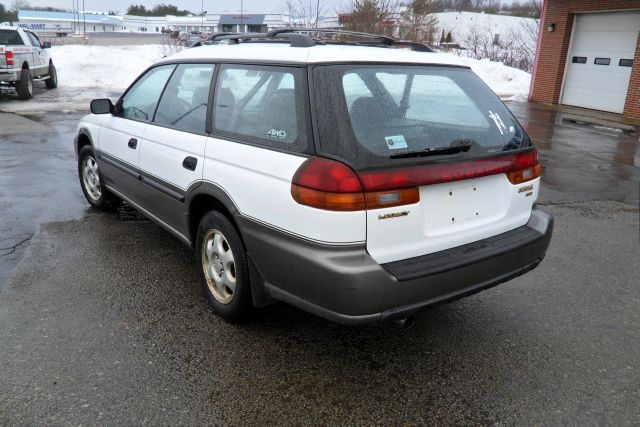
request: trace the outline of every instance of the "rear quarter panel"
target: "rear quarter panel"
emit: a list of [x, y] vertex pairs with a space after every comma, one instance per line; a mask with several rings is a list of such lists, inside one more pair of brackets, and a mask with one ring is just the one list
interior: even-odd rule
[[226, 191], [242, 215], [285, 232], [323, 243], [344, 244], [365, 242], [366, 234], [366, 216], [364, 211], [356, 212], [336, 212], [321, 210], [298, 204], [291, 195], [291, 180], [299, 166], [305, 161], [304, 157], [210, 137], [207, 142], [205, 154], [204, 180], [214, 183]]

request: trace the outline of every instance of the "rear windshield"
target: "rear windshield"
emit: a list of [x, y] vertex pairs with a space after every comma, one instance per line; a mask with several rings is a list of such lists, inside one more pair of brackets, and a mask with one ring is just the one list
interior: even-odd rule
[[[320, 149], [321, 153], [347, 162], [357, 169], [365, 169], [417, 163], [451, 158], [457, 160], [528, 147], [532, 144], [517, 121], [496, 95], [470, 69], [432, 66], [348, 65], [317, 66], [313, 71]], [[431, 150], [432, 152], [460, 144], [471, 147], [463, 151], [426, 157], [416, 153]]]
[[0, 30], [0, 45], [24, 45], [22, 39], [17, 31], [13, 30]]

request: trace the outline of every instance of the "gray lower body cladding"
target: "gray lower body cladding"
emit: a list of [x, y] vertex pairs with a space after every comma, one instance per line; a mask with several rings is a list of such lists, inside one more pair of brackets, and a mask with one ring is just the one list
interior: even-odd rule
[[518, 229], [481, 241], [437, 253], [382, 265], [375, 262], [367, 252], [364, 245], [334, 246], [315, 243], [290, 235], [243, 217], [238, 218], [247, 249], [263, 280], [266, 293], [277, 300], [281, 300], [328, 319], [347, 324], [358, 324], [409, 316], [421, 308], [460, 298], [507, 281], [535, 268], [544, 257], [551, 238], [553, 227], [553, 216], [535, 208], [528, 223]]

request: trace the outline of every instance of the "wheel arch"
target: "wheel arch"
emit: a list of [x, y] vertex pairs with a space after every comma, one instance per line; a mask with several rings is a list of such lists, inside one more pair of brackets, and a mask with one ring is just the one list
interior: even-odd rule
[[205, 213], [212, 210], [216, 210], [220, 212], [229, 220], [240, 236], [244, 244], [247, 251], [247, 261], [249, 270], [252, 300], [255, 307], [262, 307], [270, 304], [275, 301], [267, 292], [265, 286], [265, 280], [255, 262], [247, 245], [247, 241], [236, 217], [239, 217], [241, 213], [229, 194], [221, 187], [211, 182], [205, 181], [191, 186], [187, 192], [185, 200], [187, 224], [191, 244], [195, 249], [196, 243], [196, 236], [199, 224], [202, 217]]
[[187, 192], [185, 204], [186, 208], [186, 214], [189, 237], [193, 245], [195, 245], [196, 237], [198, 226], [203, 215], [210, 210], [217, 210], [226, 216], [242, 237], [242, 233], [235, 218], [240, 212], [232, 199], [224, 189], [213, 183], [205, 181], [194, 184]]
[[93, 143], [91, 135], [88, 129], [83, 127], [79, 129], [78, 133], [75, 139], [75, 152], [77, 157], [81, 149], [85, 146], [91, 146], [93, 149]]
[[29, 65], [27, 61], [26, 61], [24, 62], [23, 63], [21, 69], [24, 70], [30, 70]]

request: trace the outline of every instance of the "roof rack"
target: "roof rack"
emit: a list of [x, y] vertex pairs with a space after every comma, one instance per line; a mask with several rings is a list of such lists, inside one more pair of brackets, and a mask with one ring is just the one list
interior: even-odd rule
[[[435, 52], [435, 50], [428, 45], [416, 42], [403, 40], [396, 40], [390, 37], [376, 34], [335, 29], [307, 28], [278, 28], [270, 30], [266, 33], [228, 33], [220, 32], [212, 34], [206, 41], [201, 42], [197, 42], [191, 47], [196, 47], [205, 44], [211, 44], [218, 41], [228, 40], [230, 44], [236, 44], [242, 41], [289, 41], [292, 47], [310, 47], [321, 44], [350, 45], [381, 47], [408, 48], [415, 51], [424, 52]], [[325, 40], [318, 38], [314, 38], [309, 34], [340, 35], [345, 35], [367, 39], [362, 41]]]

